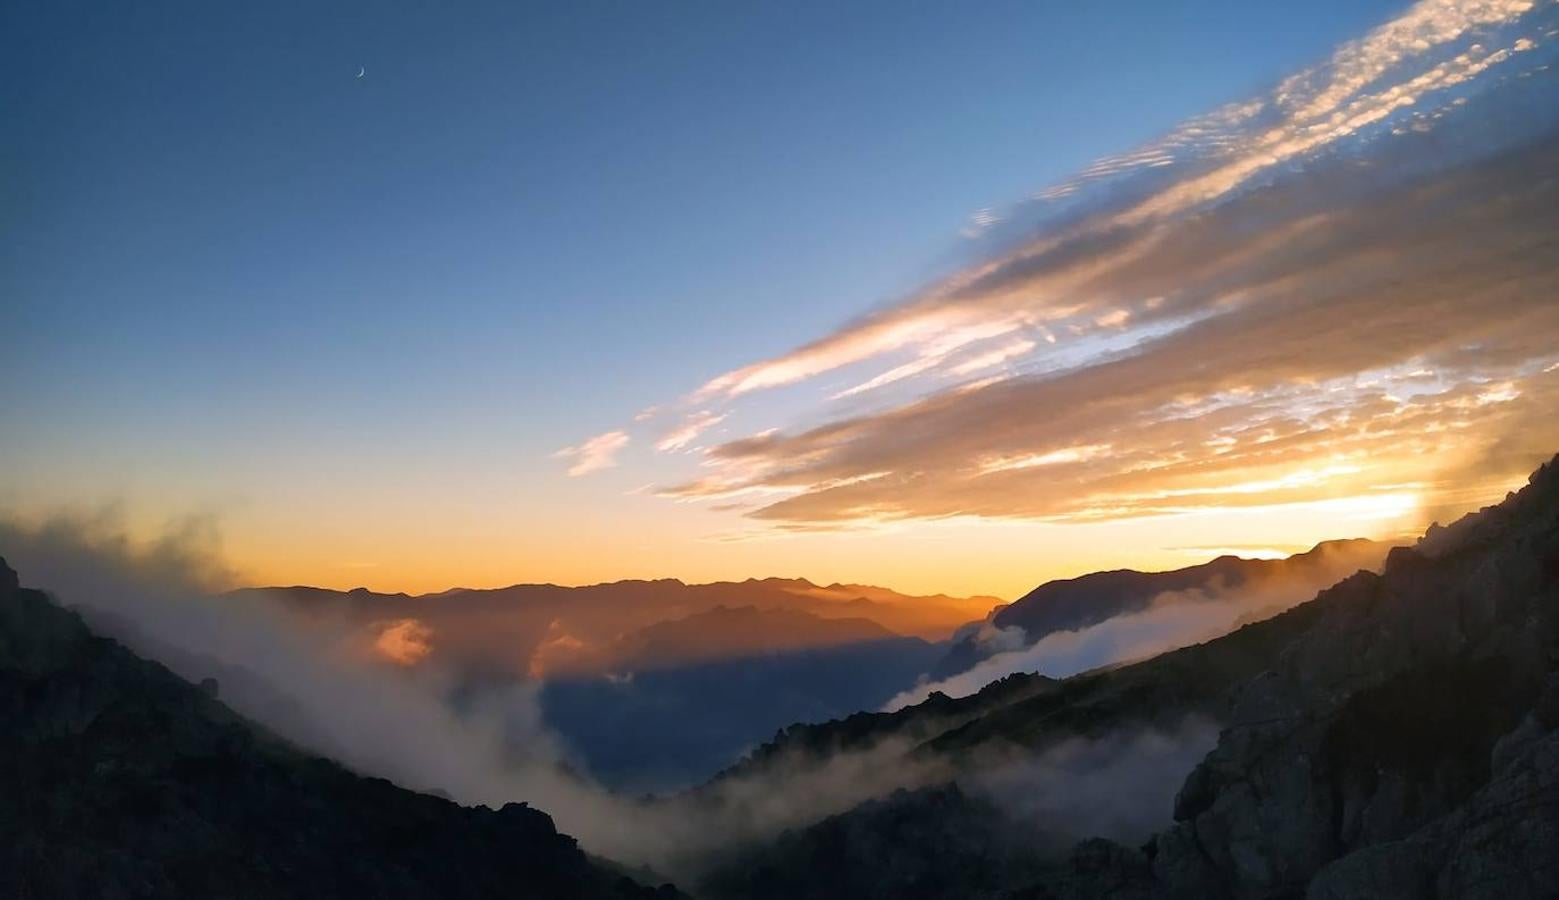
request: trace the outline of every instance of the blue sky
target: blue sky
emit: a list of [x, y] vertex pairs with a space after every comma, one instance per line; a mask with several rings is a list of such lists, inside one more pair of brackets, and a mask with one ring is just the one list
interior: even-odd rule
[[1103, 154], [1148, 139], [1185, 117], [1268, 82], [1381, 16], [1391, 4], [1307, 4], [1303, 18], [1270, 4], [982, 4], [977, 12], [961, 5], [839, 4], [476, 4], [457, 12], [439, 4], [8, 4], [4, 26], [9, 183], [3, 268], [22, 381], [29, 395], [48, 390], [55, 413], [140, 418], [149, 393], [222, 434], [320, 424], [313, 415], [372, 429], [393, 409], [436, 416], [447, 428], [498, 410], [458, 410], [474, 380], [524, 397], [525, 432], [540, 447], [620, 414], [750, 357], [778, 351], [912, 288], [956, 251], [957, 231], [976, 208], [1010, 202]]
[[[0, 417], [8, 422], [0, 503], [28, 509], [123, 500], [152, 516], [213, 510], [256, 549], [245, 569], [282, 578], [288, 551], [273, 526], [317, 502], [374, 516], [373, 494], [414, 489], [461, 499], [443, 514], [485, 521], [494, 548], [518, 509], [551, 521], [620, 496], [634, 472], [604, 487], [565, 480], [552, 453], [744, 364], [782, 354], [967, 264], [972, 251], [961, 233], [977, 209], [1010, 205], [1102, 157], [1143, 143], [1196, 114], [1259, 92], [1404, 9], [1404, 3], [561, 4], [23, 3], [0, 10], [0, 100], [10, 124], [0, 135], [0, 303]], [[313, 544], [354, 528], [346, 519]]]

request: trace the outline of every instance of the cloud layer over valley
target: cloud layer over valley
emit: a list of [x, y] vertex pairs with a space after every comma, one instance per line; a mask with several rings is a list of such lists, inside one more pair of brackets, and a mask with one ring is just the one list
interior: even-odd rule
[[[689, 879], [741, 849], [901, 789], [933, 785], [958, 776], [949, 760], [912, 752], [914, 739], [890, 737], [823, 756], [780, 754], [686, 794], [650, 801], [613, 794], [572, 769], [555, 735], [543, 724], [535, 691], [524, 685], [452, 703], [448, 674], [430, 666], [404, 664], [420, 653], [424, 636], [401, 620], [384, 628], [399, 653], [387, 657], [350, 619], [212, 592], [225, 576], [212, 532], [205, 527], [180, 530], [151, 545], [126, 539], [113, 518], [59, 518], [36, 526], [0, 520], [0, 548], [27, 584], [44, 585], [59, 601], [82, 612], [92, 626], [193, 681], [214, 679], [221, 700], [283, 737], [356, 770], [471, 804], [530, 803], [554, 816], [560, 828], [595, 853]], [[998, 795], [1024, 783], [1024, 805], [1005, 810], [1018, 821], [1077, 814], [1079, 827], [1123, 834], [1163, 823], [1168, 800], [1148, 804], [1110, 787], [1130, 772], [1155, 773], [1164, 794], [1179, 768], [1209, 745], [1205, 723], [1187, 723], [1184, 733], [1136, 732], [1060, 746], [1039, 756], [997, 747], [982, 755], [981, 777], [965, 787]], [[1074, 792], [1073, 782], [1095, 788]]]

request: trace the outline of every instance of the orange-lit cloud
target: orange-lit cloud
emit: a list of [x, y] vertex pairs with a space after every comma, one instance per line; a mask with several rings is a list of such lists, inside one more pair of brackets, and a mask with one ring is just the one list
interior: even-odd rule
[[386, 660], [402, 666], [413, 666], [420, 662], [432, 652], [431, 640], [433, 633], [431, 628], [414, 618], [404, 618], [377, 625], [378, 632], [373, 645], [376, 652]]
[[[1283, 249], [1245, 255], [1233, 225], [1216, 214], [1184, 226], [1173, 259], [1144, 259], [1113, 271], [1109, 279], [1154, 278], [1145, 287], [1194, 320], [1122, 353], [1100, 355], [1068, 369], [1005, 380], [972, 390], [945, 391], [899, 406], [793, 433], [778, 432], [713, 447], [710, 459], [726, 471], [667, 491], [673, 494], [767, 492], [784, 495], [752, 513], [763, 520], [810, 521], [968, 515], [1090, 519], [1368, 495], [1381, 485], [1417, 480], [1428, 503], [1453, 466], [1519, 447], [1509, 465], [1486, 467], [1481, 477], [1503, 479], [1559, 446], [1559, 382], [1553, 364], [1559, 353], [1559, 190], [1552, 175], [1556, 146], [1548, 145], [1349, 204], [1338, 197], [1323, 226], [1293, 231]], [[1241, 262], [1237, 270], [1207, 269], [1185, 252], [1202, 242]], [[1263, 216], [1278, 216], [1291, 200], [1275, 190], [1260, 198]]]
[[1150, 147], [1099, 163], [1011, 216], [983, 215], [982, 233], [1028, 215], [1035, 229], [913, 297], [785, 354], [719, 375], [694, 393], [700, 402], [731, 401], [849, 367], [845, 387], [826, 393], [809, 425], [761, 432], [707, 448], [703, 472], [656, 492], [680, 500], [741, 498], [748, 516], [784, 530], [966, 517], [1092, 522], [1220, 509], [1286, 509], [1327, 502], [1357, 518], [1382, 520], [1483, 499], [1559, 447], [1559, 137], [1552, 41], [1559, 12], [1528, 0], [1426, 1], [1266, 95], [1195, 120]]
[[[919, 348], [918, 359], [890, 369], [846, 395], [931, 369], [937, 343], [1005, 321], [1009, 325], [1092, 321], [1095, 328], [1123, 324], [1130, 315], [1130, 297], [1088, 294], [1080, 284], [1163, 237], [1148, 227], [1252, 186], [1254, 181], [1336, 147], [1375, 128], [1427, 127], [1434, 103], [1452, 90], [1509, 68], [1548, 37], [1542, 23], [1532, 20], [1536, 0], [1425, 0], [1363, 38], [1343, 45], [1324, 63], [1286, 79], [1269, 95], [1233, 105], [1190, 122], [1151, 146], [1100, 161], [1037, 199], [1045, 202], [1073, 196], [1094, 181], [1135, 177], [1125, 198], [1059, 230], [1053, 228], [929, 288], [906, 303], [871, 314], [856, 323], [781, 356], [736, 369], [708, 381], [694, 395], [702, 401], [791, 384], [905, 348]], [[995, 224], [1000, 218], [989, 210], [979, 213], [979, 232]], [[1535, 59], [1525, 71], [1544, 71]]]

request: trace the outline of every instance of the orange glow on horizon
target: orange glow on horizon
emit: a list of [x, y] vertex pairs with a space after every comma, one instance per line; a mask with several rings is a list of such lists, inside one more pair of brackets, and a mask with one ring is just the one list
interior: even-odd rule
[[[306, 584], [337, 589], [363, 587], [382, 592], [432, 593], [455, 587], [499, 587], [519, 583], [552, 583], [574, 586], [629, 579], [676, 578], [690, 583], [798, 576], [821, 586], [837, 582], [882, 586], [913, 594], [984, 595], [1010, 600], [1046, 580], [1110, 568], [1170, 569], [1223, 554], [1271, 557], [1302, 551], [1323, 540], [1362, 536], [1391, 541], [1414, 537], [1426, 525], [1425, 510], [1439, 501], [1426, 491], [1402, 489], [1270, 504], [1196, 509], [1160, 515], [1061, 523], [967, 518], [938, 521], [896, 521], [858, 530], [778, 534], [767, 540], [711, 541], [708, 516], [691, 509], [669, 517], [665, 507], [646, 509], [640, 518], [615, 520], [611, 529], [531, 529], [483, 533], [473, 528], [460, 533], [432, 522], [392, 527], [380, 522], [376, 536], [355, 532], [346, 562], [325, 551], [327, 542], [282, 540], [275, 534], [251, 545], [240, 532], [227, 540], [238, 581], [247, 584]], [[1455, 507], [1466, 512], [1497, 499], [1513, 486], [1503, 480], [1456, 501]], [[742, 520], [722, 519], [740, 529]]]

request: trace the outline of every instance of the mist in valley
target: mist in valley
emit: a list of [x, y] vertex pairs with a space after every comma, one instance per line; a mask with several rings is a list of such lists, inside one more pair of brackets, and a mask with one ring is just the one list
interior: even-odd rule
[[372, 634], [345, 617], [301, 612], [288, 604], [239, 602], [221, 592], [228, 578], [210, 525], [184, 527], [148, 544], [127, 539], [113, 516], [75, 516], [34, 523], [0, 522], [0, 551], [28, 585], [43, 587], [59, 602], [80, 612], [92, 627], [195, 682], [215, 678], [220, 700], [291, 742], [365, 773], [471, 805], [524, 801], [546, 812], [591, 853], [690, 880], [745, 848], [899, 790], [957, 781], [974, 794], [990, 796], [1019, 827], [1042, 826], [1046, 833], [1131, 835], [1167, 822], [1168, 802], [1186, 767], [1210, 746], [1211, 723], [1191, 722], [1172, 734], [1143, 731], [1063, 744], [1037, 757], [1014, 750], [984, 754], [977, 765], [952, 770], [945, 758], [915, 753], [915, 741], [896, 737], [823, 757], [801, 754], [734, 771], [691, 791], [654, 798], [614, 793], [593, 780], [544, 720], [536, 684], [507, 684], [503, 688], [460, 694], [456, 676], [435, 666], [400, 666], [376, 650]]

